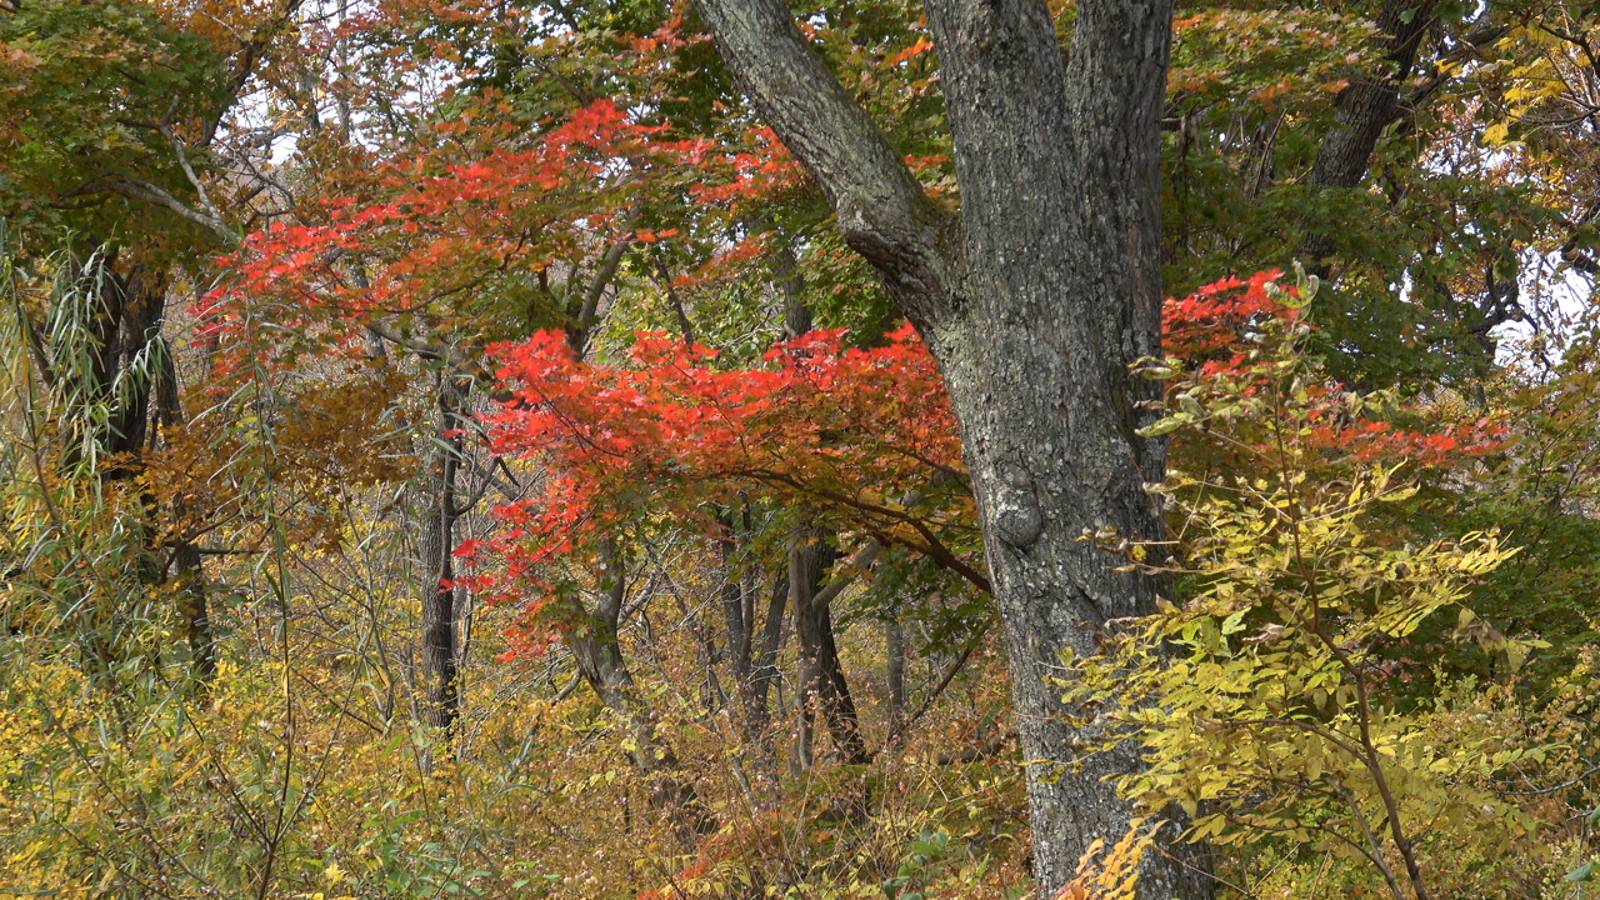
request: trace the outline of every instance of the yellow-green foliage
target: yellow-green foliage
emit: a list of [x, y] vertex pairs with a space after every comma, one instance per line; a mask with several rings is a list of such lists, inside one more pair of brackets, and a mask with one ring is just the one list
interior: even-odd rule
[[1510, 684], [1480, 684], [1431, 673], [1444, 688], [1422, 702], [1404, 692], [1401, 675], [1422, 668], [1418, 627], [1443, 620], [1450, 641], [1478, 643], [1514, 671], [1539, 642], [1512, 639], [1484, 625], [1462, 604], [1471, 586], [1517, 553], [1492, 531], [1434, 540], [1414, 540], [1396, 514], [1417, 494], [1403, 467], [1361, 460], [1318, 438], [1320, 370], [1299, 351], [1304, 326], [1280, 323], [1269, 327], [1245, 377], [1193, 378], [1177, 383], [1184, 424], [1201, 423], [1203, 438], [1253, 462], [1230, 470], [1174, 471], [1159, 489], [1176, 523], [1176, 542], [1129, 547], [1135, 565], [1172, 580], [1178, 595], [1151, 616], [1120, 622], [1102, 655], [1073, 659], [1064, 690], [1077, 719], [1104, 746], [1134, 740], [1148, 768], [1120, 778], [1119, 789], [1149, 815], [1183, 815], [1191, 838], [1224, 848], [1253, 892], [1301, 877], [1291, 896], [1315, 882], [1318, 897], [1341, 893], [1333, 884], [1461, 896], [1493, 889], [1539, 897], [1546, 882], [1582, 860], [1585, 849], [1570, 819], [1583, 800], [1581, 761], [1594, 748], [1594, 725], [1568, 722], [1571, 696], [1600, 685], [1586, 668], [1541, 697], [1521, 697]]

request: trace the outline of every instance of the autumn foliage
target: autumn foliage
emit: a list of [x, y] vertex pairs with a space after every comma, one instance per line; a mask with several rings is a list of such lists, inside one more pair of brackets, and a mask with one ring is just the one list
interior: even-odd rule
[[[1060, 760], [1027, 758], [988, 554], [1029, 551], [986, 542], [944, 371], [835, 210], [829, 184], [786, 147], [689, 3], [460, 0], [0, 0], [0, 893], [172, 897], [1021, 897], [1037, 893], [1026, 774], [1133, 746], [1144, 766], [1107, 780], [1141, 817], [1125, 834], [1096, 834], [1058, 897], [1133, 900], [1150, 857], [1205, 842], [1221, 897], [1580, 897], [1600, 875], [1600, 462], [1596, 99], [1600, 24], [1591, 4], [1185, 4], [1175, 21], [1156, 160], [1162, 223], [1145, 244], [1166, 292], [1159, 353], [1132, 368], [1152, 385], [1119, 436], [1160, 456], [1163, 534], [1067, 533], [1062, 542], [1160, 587], [1153, 615], [1110, 618], [1079, 654], [1038, 647], [1076, 738]], [[965, 227], [948, 63], [920, 0], [806, 5], [798, 32], [891, 149], [928, 215]], [[1063, 38], [1092, 6], [1046, 3]]]
[[938, 534], [971, 518], [970, 501], [953, 498], [937, 508], [908, 511], [906, 497], [938, 477], [961, 483], [958, 431], [934, 360], [909, 326], [901, 326], [874, 349], [844, 348], [842, 330], [820, 331], [774, 345], [759, 368], [718, 368], [715, 351], [663, 334], [640, 335], [626, 364], [582, 363], [561, 332], [544, 331], [525, 342], [491, 348], [508, 393], [483, 420], [497, 454], [542, 463], [542, 489], [532, 497], [495, 509], [503, 529], [487, 546], [475, 540], [458, 548], [459, 556], [477, 562], [487, 549], [510, 562], [503, 575], [482, 574], [463, 582], [504, 602], [552, 588], [538, 573], [545, 564], [581, 550], [592, 552], [593, 541], [631, 515], [648, 510], [714, 531], [715, 504], [750, 494], [823, 512], [834, 523], [930, 554], [949, 553]]

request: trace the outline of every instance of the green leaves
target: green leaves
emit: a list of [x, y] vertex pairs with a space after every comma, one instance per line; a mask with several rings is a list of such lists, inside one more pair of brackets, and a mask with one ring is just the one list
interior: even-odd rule
[[52, 226], [65, 226], [82, 233], [132, 239], [192, 228], [166, 211], [138, 200], [139, 216], [130, 216], [119, 186], [136, 184], [185, 198], [193, 193], [164, 130], [219, 117], [231, 101], [225, 58], [198, 34], [176, 27], [148, 3], [42, 1], [0, 16], [0, 107], [9, 111], [0, 125], [0, 212], [31, 233], [55, 239]]

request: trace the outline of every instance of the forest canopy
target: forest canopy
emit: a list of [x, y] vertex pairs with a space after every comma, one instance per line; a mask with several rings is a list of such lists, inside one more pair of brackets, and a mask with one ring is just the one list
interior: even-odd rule
[[1040, 897], [1589, 897], [1600, 878], [1600, 6], [1577, 0], [1193, 0], [553, 0], [0, 0], [0, 897]]

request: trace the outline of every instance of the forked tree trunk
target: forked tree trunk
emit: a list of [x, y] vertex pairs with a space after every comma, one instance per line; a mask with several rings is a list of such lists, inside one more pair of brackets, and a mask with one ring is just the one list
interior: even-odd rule
[[788, 621], [787, 605], [789, 590], [787, 572], [783, 571], [774, 578], [768, 598], [767, 609], [762, 625], [759, 644], [751, 665], [751, 694], [748, 729], [763, 743], [770, 743], [770, 713], [767, 705], [774, 686], [781, 683], [781, 675], [778, 660], [787, 632], [786, 625]]
[[731, 512], [720, 517], [722, 530], [715, 541], [720, 571], [719, 599], [724, 613], [727, 658], [738, 702], [745, 745], [757, 755], [756, 768], [763, 780], [770, 782], [777, 775], [770, 765], [771, 738], [768, 729], [770, 718], [766, 707], [769, 681], [777, 653], [775, 629], [781, 625], [787, 591], [774, 595], [767, 605], [766, 627], [758, 632], [757, 580], [741, 574], [739, 559], [741, 533]]
[[814, 727], [817, 716], [821, 716], [842, 760], [853, 765], [870, 760], [861, 734], [859, 720], [835, 644], [830, 613], [826, 604], [815, 601], [833, 557], [815, 529], [799, 528], [791, 539], [789, 558], [789, 590], [800, 654], [799, 669], [800, 704], [797, 755], [802, 766], [809, 766], [813, 760]]
[[[873, 122], [808, 47], [784, 0], [697, 0], [726, 60], [761, 112], [831, 200], [846, 241], [877, 268], [897, 305], [922, 331], [940, 362], [962, 429], [995, 592], [1007, 639], [1019, 738], [1025, 759], [1069, 763], [1078, 752], [1051, 677], [1065, 648], [1092, 653], [1105, 620], [1154, 610], [1155, 584], [1117, 569], [1123, 561], [1079, 537], [1107, 525], [1137, 539], [1159, 535], [1158, 511], [1143, 485], [1163, 473], [1163, 447], [1136, 435], [1154, 391], [1128, 373], [1131, 362], [1158, 349], [1160, 299], [1158, 129], [1170, 43], [1172, 0], [1080, 0], [1066, 62], [1044, 0], [926, 0], [953, 137], [962, 211], [954, 218], [935, 207]], [[1128, 828], [1132, 812], [1102, 776], [1136, 766], [1130, 752], [1088, 759], [1081, 773], [1046, 764], [1027, 766], [1027, 781], [1039, 896], [1050, 897], [1070, 878], [1080, 855], [1096, 837], [1114, 843]], [[1143, 869], [1142, 894], [1155, 897], [1208, 895], [1209, 882], [1178, 861], [1152, 854]]]
[[692, 846], [696, 836], [715, 830], [715, 821], [700, 801], [694, 786], [680, 777], [680, 761], [670, 744], [658, 736], [656, 714], [639, 694], [622, 654], [618, 635], [626, 593], [626, 579], [622, 557], [614, 541], [605, 540], [600, 547], [600, 588], [595, 608], [584, 615], [584, 627], [574, 630], [567, 639], [581, 674], [603, 704], [617, 716], [629, 731], [628, 755], [637, 769], [649, 777], [651, 806], [667, 814], [684, 846]]

